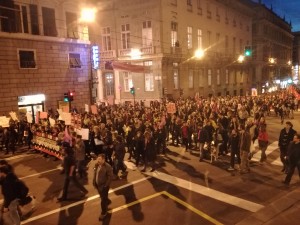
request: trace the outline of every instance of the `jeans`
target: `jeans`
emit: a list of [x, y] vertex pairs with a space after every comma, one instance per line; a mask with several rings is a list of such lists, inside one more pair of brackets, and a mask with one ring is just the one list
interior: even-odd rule
[[70, 181], [72, 181], [77, 188], [80, 189], [81, 192], [86, 193], [88, 192], [87, 189], [83, 188], [85, 187], [81, 185], [76, 178], [74, 174], [73, 176], [66, 176], [65, 178], [63, 190], [62, 198], [67, 198], [68, 190]]
[[21, 223], [20, 216], [18, 212], [19, 200], [20, 199], [16, 199], [12, 201], [9, 205], [9, 208], [8, 206], [10, 216], [13, 223], [13, 225], [20, 225]]
[[99, 187], [98, 188], [98, 192], [100, 196], [101, 213], [103, 215], [107, 214], [109, 201], [108, 197], [109, 187], [105, 186], [101, 186]]

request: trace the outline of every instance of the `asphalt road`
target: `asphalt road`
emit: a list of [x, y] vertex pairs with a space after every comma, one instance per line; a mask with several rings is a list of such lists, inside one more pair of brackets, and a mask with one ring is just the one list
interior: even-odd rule
[[[281, 171], [282, 167], [279, 160], [279, 151], [277, 147], [277, 142], [280, 129], [284, 126], [280, 124], [279, 118], [267, 117], [267, 126], [271, 144], [268, 150], [268, 161], [263, 165], [258, 164], [259, 152], [255, 154], [251, 164], [251, 173], [240, 175], [237, 170], [232, 172], [227, 171], [229, 164], [229, 156], [223, 156], [216, 162], [210, 163], [209, 161], [199, 162], [198, 158], [199, 152], [195, 150], [186, 152], [183, 148], [169, 146], [169, 153], [165, 156], [159, 156], [157, 161], [158, 171], [141, 173], [139, 168], [134, 168], [132, 163], [126, 162], [130, 171], [125, 179], [113, 181], [109, 197], [112, 201], [109, 214], [104, 221], [99, 222], [100, 208], [99, 198], [91, 183], [92, 178], [93, 160], [90, 165], [88, 180], [80, 180], [89, 191], [87, 198], [81, 198], [76, 188], [71, 185], [69, 195], [70, 201], [60, 203], [56, 200], [61, 194], [64, 176], [60, 174], [60, 161], [55, 161], [51, 158], [44, 158], [41, 154], [20, 151], [17, 155], [6, 158], [13, 165], [18, 176], [23, 179], [30, 188], [30, 192], [36, 196], [38, 202], [37, 207], [31, 217], [21, 223], [23, 224], [34, 225], [54, 225], [58, 224], [71, 225], [83, 225], [106, 224], [115, 225], [124, 224], [128, 225], [141, 224], [145, 225], [162, 224], [169, 225], [196, 224], [235, 224], [254, 213], [260, 210], [299, 187], [299, 178], [295, 175], [290, 186], [287, 187], [281, 183], [285, 176]], [[300, 113], [298, 113], [292, 121], [295, 129], [300, 131]], [[0, 157], [6, 157], [0, 152]]]

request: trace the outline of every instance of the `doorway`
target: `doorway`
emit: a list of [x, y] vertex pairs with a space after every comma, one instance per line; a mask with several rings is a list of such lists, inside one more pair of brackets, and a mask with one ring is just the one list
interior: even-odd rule
[[39, 94], [37, 95], [19, 96], [18, 99], [18, 103], [19, 111], [23, 111], [24, 112], [29, 113], [32, 115], [33, 121], [34, 123], [34, 119], [37, 113], [38, 112], [42, 112], [45, 110], [44, 107], [45, 95], [43, 94]]

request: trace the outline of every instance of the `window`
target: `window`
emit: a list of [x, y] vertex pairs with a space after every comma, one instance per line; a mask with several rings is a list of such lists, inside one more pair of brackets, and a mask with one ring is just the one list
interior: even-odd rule
[[43, 25], [44, 35], [47, 36], [57, 36], [56, 24], [55, 17], [55, 10], [51, 8], [42, 7], [42, 11]]
[[220, 38], [220, 33], [216, 33], [216, 43], [219, 44]]
[[36, 62], [35, 51], [33, 50], [18, 50], [19, 64], [20, 68], [36, 68]]
[[121, 28], [121, 34], [122, 48], [125, 49], [129, 49], [130, 47], [130, 25], [128, 24], [124, 24], [126, 25], [122, 25]]
[[228, 54], [229, 43], [228, 42], [228, 37], [226, 34], [225, 39], [225, 53]]
[[207, 31], [207, 41], [208, 45], [207, 47], [208, 49], [211, 45], [211, 31]]
[[[154, 76], [152, 72], [150, 73], [145, 73], [145, 91], [154, 91]], [[148, 67], [152, 66], [152, 61], [145, 61], [144, 64], [144, 66], [148, 66]]]
[[109, 96], [114, 95], [114, 81], [113, 74], [111, 73], [106, 73], [105, 76], [105, 92], [106, 96]]
[[16, 10], [19, 10], [17, 11], [16, 12], [16, 28], [17, 32], [25, 33], [29, 33], [29, 26], [28, 15], [29, 9], [28, 11], [28, 6], [22, 5], [15, 5]]
[[201, 0], [197, 0], [197, 3], [198, 15], [202, 15], [202, 9], [201, 4]]
[[179, 87], [179, 79], [178, 68], [173, 68], [173, 77], [174, 85], [174, 89], [178, 89]]
[[171, 4], [176, 6], [177, 4], [177, 0], [171, 0]]
[[219, 23], [220, 22], [220, 18], [219, 9], [220, 8], [216, 7], [216, 19]]
[[171, 46], [174, 47], [175, 47], [176, 41], [177, 43], [177, 32], [178, 26], [176, 22], [171, 22]]
[[225, 84], [229, 84], [229, 71], [227, 68], [225, 71]]
[[236, 19], [234, 17], [233, 22], [233, 27], [236, 27], [237, 25]]
[[66, 20], [67, 34], [67, 38], [78, 39], [79, 37], [77, 23], [77, 15], [75, 13], [67, 12], [66, 13]]
[[193, 70], [190, 69], [188, 72], [189, 73], [188, 78], [188, 85], [190, 89], [194, 88], [194, 77]]
[[70, 68], [81, 68], [81, 65], [80, 54], [76, 53], [69, 53], [69, 64]]
[[208, 86], [211, 86], [212, 84], [212, 70], [210, 69], [208, 69], [208, 78], [207, 76], [208, 80]]
[[145, 21], [143, 22], [142, 35], [142, 46], [145, 47], [152, 46], [153, 44], [152, 38], [153, 40], [152, 33], [152, 25], [151, 21]]
[[240, 83], [242, 84], [244, 81], [244, 75], [242, 71], [240, 71]]
[[132, 75], [128, 72], [124, 72], [126, 71], [122, 72], [121, 73], [122, 77], [123, 75], [124, 83], [124, 90], [125, 92], [129, 92], [131, 87], [133, 87]]
[[216, 73], [217, 72], [216, 74], [217, 78], [217, 85], [220, 85], [221, 84], [220, 77], [220, 69], [217, 69]]
[[210, 5], [211, 4], [207, 3], [207, 18], [210, 19], [212, 18], [212, 14], [210, 9]]
[[205, 70], [201, 69], [199, 71], [199, 75], [198, 73], [199, 77], [199, 87], [203, 87], [204, 85], [204, 77], [203, 76], [204, 72], [203, 71]]
[[192, 0], [187, 0], [187, 5], [192, 6]]
[[199, 29], [198, 28], [197, 35], [198, 49], [203, 49], [203, 44], [202, 35], [202, 31], [203, 30]]
[[233, 76], [234, 74], [233, 80], [233, 84], [237, 84], [237, 71], [234, 71], [234, 72]]
[[234, 56], [236, 53], [236, 39], [237, 38], [233, 37], [233, 45], [232, 52]]
[[30, 4], [29, 6], [30, 10], [30, 14], [31, 26], [31, 33], [35, 35], [39, 35], [40, 31], [39, 33], [39, 23], [38, 18], [39, 18], [38, 14], [38, 10], [37, 5]]
[[102, 28], [102, 47], [104, 51], [108, 51], [111, 50], [111, 34], [110, 27], [106, 27]]
[[191, 49], [192, 47], [192, 27], [187, 27], [187, 41], [188, 49]]

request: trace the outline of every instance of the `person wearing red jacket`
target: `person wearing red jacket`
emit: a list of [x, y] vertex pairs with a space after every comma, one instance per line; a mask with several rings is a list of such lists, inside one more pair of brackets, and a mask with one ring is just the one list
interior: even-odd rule
[[269, 141], [268, 140], [268, 134], [266, 130], [266, 126], [267, 125], [263, 124], [261, 126], [260, 124], [258, 136], [258, 141], [259, 149], [261, 150], [261, 154], [260, 163], [263, 163], [267, 158], [266, 153], [265, 153], [268, 146]]

